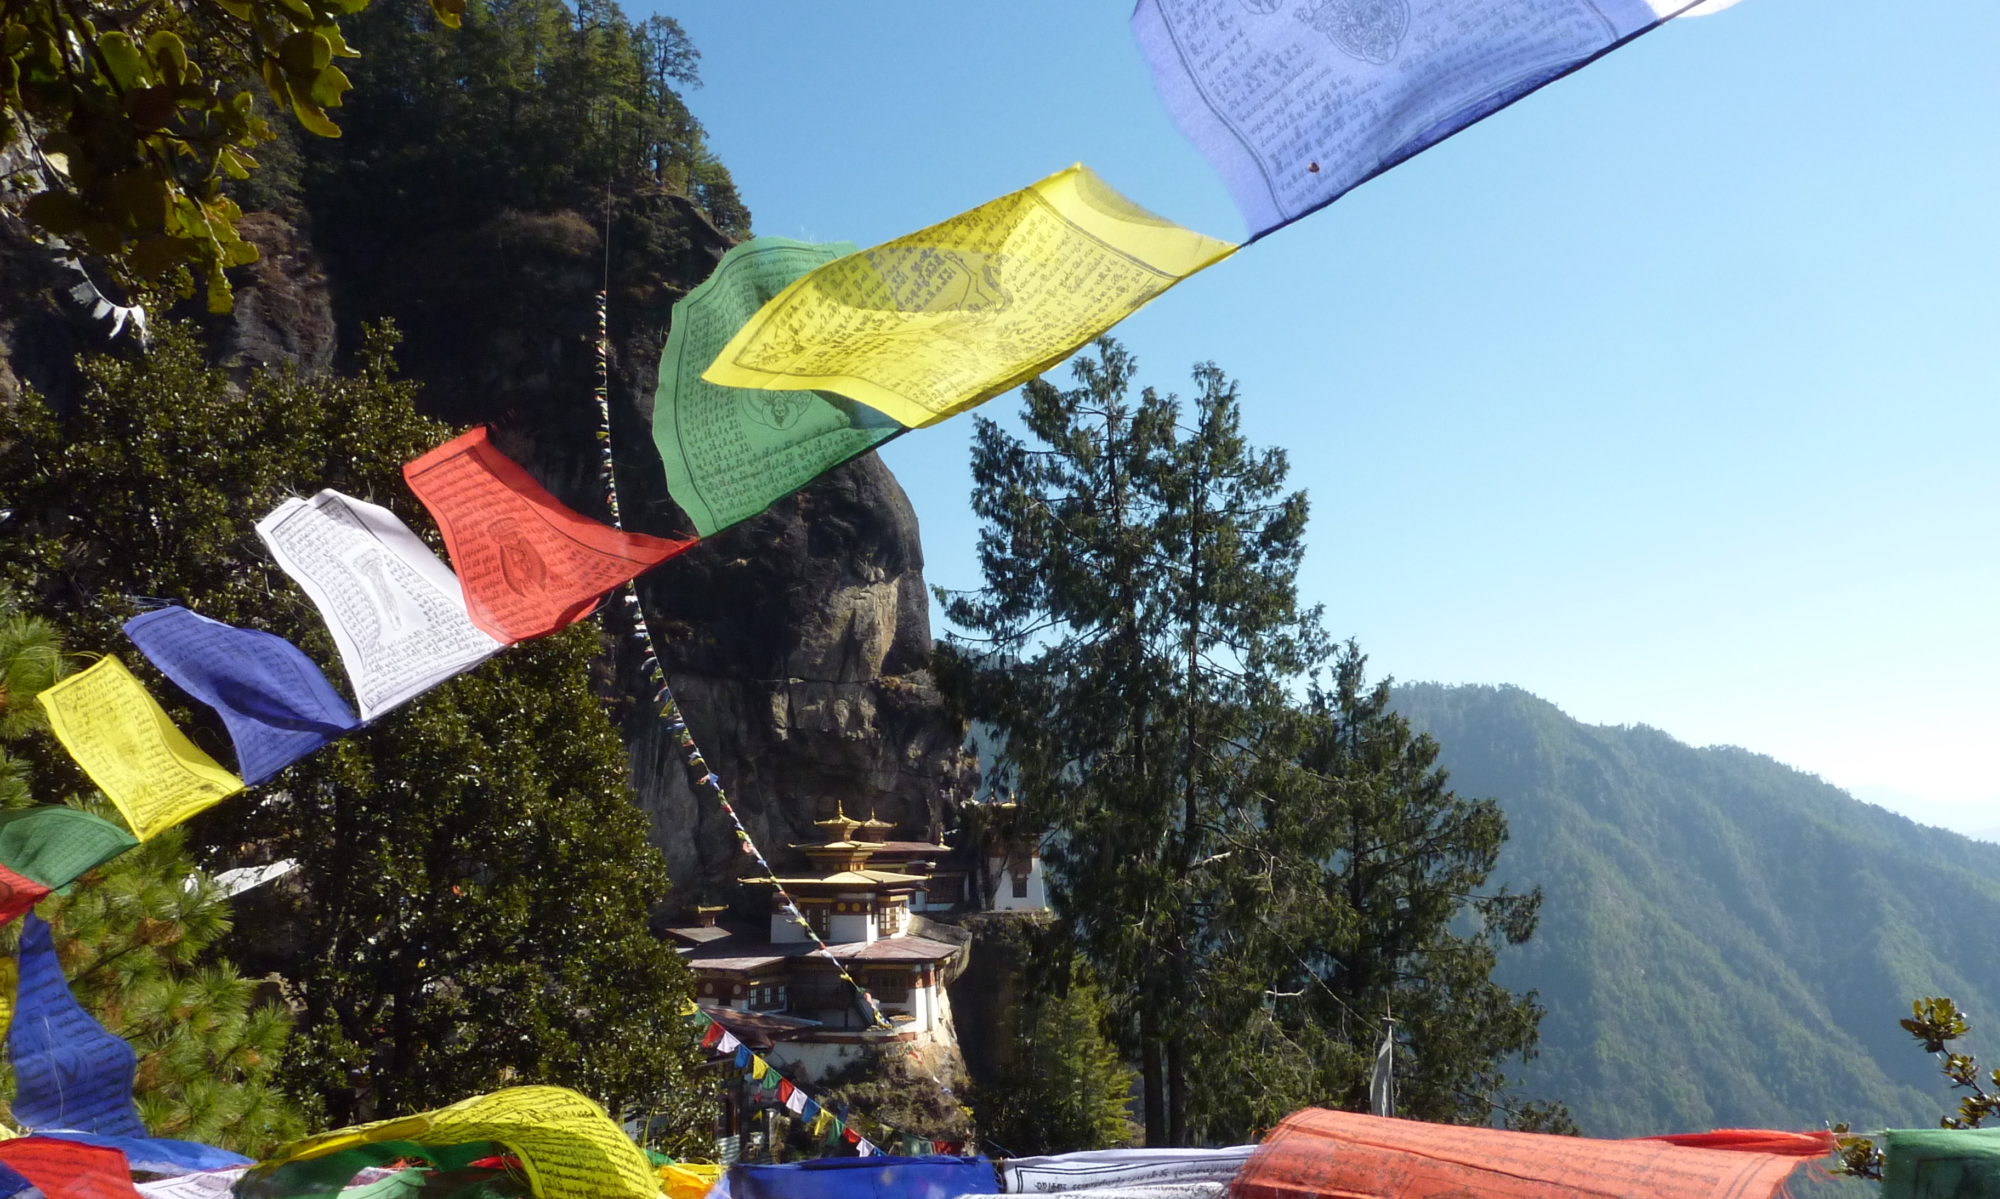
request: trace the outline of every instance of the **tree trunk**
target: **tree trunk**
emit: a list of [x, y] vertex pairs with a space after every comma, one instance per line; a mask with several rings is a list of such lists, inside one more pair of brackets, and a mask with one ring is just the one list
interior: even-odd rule
[[1140, 1052], [1145, 1124], [1145, 1145], [1150, 1148], [1167, 1145], [1167, 1118], [1163, 1091], [1164, 1081], [1161, 1058], [1161, 1045], [1157, 1027], [1157, 1016], [1147, 1009], [1141, 1016]]
[[1186, 1081], [1185, 1036], [1177, 1033], [1167, 1041], [1166, 1050], [1168, 1082], [1168, 1128], [1166, 1145], [1181, 1146], [1188, 1144], [1186, 1121]]

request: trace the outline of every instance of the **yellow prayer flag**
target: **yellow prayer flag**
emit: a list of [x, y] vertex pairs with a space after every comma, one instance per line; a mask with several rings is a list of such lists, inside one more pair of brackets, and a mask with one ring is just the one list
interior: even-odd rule
[[117, 658], [107, 656], [88, 668], [57, 683], [38, 694], [58, 740], [123, 815], [135, 835], [143, 840], [242, 789], [244, 784], [187, 739], [142, 685]]
[[769, 1068], [765, 1060], [760, 1056], [752, 1055], [751, 1076], [753, 1080], [763, 1080]]
[[726, 1170], [724, 1166], [714, 1164], [681, 1162], [661, 1165], [656, 1169], [661, 1189], [668, 1199], [703, 1199]]
[[569, 1089], [547, 1086], [511, 1088], [464, 1100], [433, 1112], [333, 1131], [292, 1143], [256, 1167], [252, 1174], [265, 1174], [289, 1162], [321, 1157], [362, 1144], [400, 1139], [438, 1148], [481, 1141], [497, 1142], [519, 1159], [537, 1199], [657, 1199], [661, 1182], [640, 1150], [596, 1103]]
[[1051, 368], [1177, 282], [1235, 251], [1237, 246], [1194, 233], [1138, 207], [1079, 164], [947, 221], [816, 268], [773, 297], [735, 334], [701, 377], [710, 383], [746, 389], [832, 391], [868, 405], [913, 428], [935, 423], [1016, 386]]
[[0, 1041], [4, 1041], [10, 1029], [15, 1010], [18, 990], [18, 960], [11, 957], [0, 958]]

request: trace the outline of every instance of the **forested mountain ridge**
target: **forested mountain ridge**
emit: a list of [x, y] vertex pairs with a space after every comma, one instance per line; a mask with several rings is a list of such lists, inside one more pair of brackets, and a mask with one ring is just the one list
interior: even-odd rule
[[1617, 1136], [1730, 1126], [1814, 1127], [1843, 1118], [1860, 1127], [1931, 1125], [1947, 1104], [1934, 1064], [1897, 1025], [1915, 995], [1951, 995], [1971, 1012], [1976, 1052], [1994, 1030], [1991, 999], [2000, 993], [2000, 847], [1919, 825], [1764, 756], [1733, 747], [1693, 748], [1649, 727], [1586, 726], [1517, 687], [1398, 685], [1396, 707], [1418, 728], [1436, 737], [1458, 793], [1499, 799], [1512, 834], [1500, 860], [1500, 881], [1545, 889], [1541, 929], [1533, 940], [1502, 955], [1499, 978], [1512, 987], [1538, 989], [1547, 1008], [1540, 1057], [1519, 1069], [1526, 1094], [1566, 1101], [1587, 1134]]

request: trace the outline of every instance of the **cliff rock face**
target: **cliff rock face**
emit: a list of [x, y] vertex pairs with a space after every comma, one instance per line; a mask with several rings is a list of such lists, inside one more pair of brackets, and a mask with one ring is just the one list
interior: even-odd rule
[[[649, 430], [654, 387], [673, 302], [703, 278], [730, 243], [686, 199], [662, 192], [622, 211], [611, 224], [607, 259], [603, 226], [574, 213], [504, 213], [474, 228], [408, 229], [398, 241], [323, 248], [276, 215], [251, 214], [244, 230], [264, 257], [236, 274], [235, 312], [203, 322], [216, 362], [237, 371], [286, 365], [323, 370], [358, 344], [363, 323], [391, 317], [403, 335], [398, 366], [423, 384], [423, 405], [446, 421], [490, 424], [499, 445], [578, 511], [606, 515], [598, 474], [594, 295], [609, 274], [612, 425], [626, 527], [666, 535], [690, 528], [668, 494]], [[839, 800], [851, 811], [896, 822], [906, 833], [935, 837], [970, 788], [974, 767], [926, 672], [931, 634], [915, 514], [889, 470], [871, 453], [744, 525], [725, 531], [642, 580], [643, 601], [689, 725], [757, 840], [781, 866], [796, 860], [783, 849]], [[698, 896], [756, 902], [726, 886], [747, 864], [711, 795], [697, 794], [646, 690], [621, 613], [608, 613], [604, 689], [627, 736], [639, 798], [668, 857], [679, 904]], [[0, 238], [0, 394], [29, 381], [59, 397], [73, 377], [72, 355], [102, 345], [102, 335], [62, 308], [50, 287], [61, 279], [26, 238]]]

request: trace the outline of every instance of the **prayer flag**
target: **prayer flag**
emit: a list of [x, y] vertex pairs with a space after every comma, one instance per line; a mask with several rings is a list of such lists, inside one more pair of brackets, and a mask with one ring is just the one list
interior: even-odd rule
[[668, 339], [661, 358], [652, 427], [672, 496], [704, 537], [757, 514], [827, 471], [903, 432], [902, 426], [879, 411], [828, 391], [777, 391], [721, 386], [700, 377], [724, 346], [762, 306], [806, 272], [857, 250], [850, 242], [816, 245], [774, 237], [759, 237], [730, 249], [703, 282], [674, 305]]
[[[1083, 1190], [1100, 1191], [1184, 1186], [1199, 1183], [1229, 1182], [1256, 1148], [1255, 1144], [1221, 1148], [1178, 1148], [1110, 1149], [1008, 1159], [1001, 1164], [1003, 1189], [1007, 1193], [1036, 1193]], [[932, 1152], [949, 1153], [950, 1142], [939, 1140], [932, 1142]]]
[[0, 1141], [0, 1164], [51, 1199], [137, 1199], [126, 1161], [117, 1150], [53, 1137], [31, 1136]]
[[245, 1173], [240, 1169], [193, 1172], [149, 1182], [135, 1183], [135, 1188], [141, 1199], [233, 1199], [235, 1181]]
[[767, 1062], [760, 1056], [755, 1056], [752, 1062], [750, 1075], [753, 1080], [762, 1081], [769, 1069]]
[[2000, 1129], [1921, 1129], [1888, 1131], [1884, 1137], [1885, 1164], [1880, 1199], [1943, 1199], [2000, 1194]]
[[1329, 1195], [1394, 1195], [1412, 1199], [1601, 1199], [1608, 1195], [1644, 1195], [1651, 1199], [1768, 1199], [1802, 1160], [1796, 1155], [1686, 1147], [1649, 1140], [1604, 1140], [1435, 1124], [1308, 1108], [1285, 1119], [1248, 1160], [1230, 1188], [1233, 1199], [1322, 1199]]
[[31, 912], [23, 919], [19, 948], [19, 979], [14, 1020], [6, 1039], [17, 1082], [12, 1108], [15, 1118], [28, 1129], [72, 1130], [118, 1137], [147, 1137], [132, 1099], [137, 1057], [129, 1043], [107, 1031], [80, 1006], [70, 991], [57, 957], [49, 924]]
[[1139, 0], [1132, 18], [1134, 34], [1173, 121], [1226, 181], [1253, 234], [1253, 240], [1330, 203], [1365, 181], [1632, 39], [1692, 4], [1687, 0], [1189, 0]]
[[719, 1042], [724, 1033], [723, 1026], [718, 1022], [711, 1022], [701, 1038], [701, 1048], [706, 1049], [714, 1048]]
[[111, 1136], [65, 1129], [58, 1134], [64, 1140], [118, 1150], [123, 1155], [130, 1170], [169, 1175], [198, 1170], [215, 1170], [251, 1166], [253, 1160], [227, 1150], [193, 1141], [142, 1136]]
[[302, 651], [281, 636], [207, 619], [183, 607], [171, 606], [135, 617], [123, 626], [126, 634], [153, 665], [180, 688], [218, 711], [236, 748], [239, 772], [247, 785], [263, 782], [280, 770], [357, 727], [355, 715], [318, 668]]
[[53, 892], [62, 893], [78, 878], [90, 870], [138, 845], [138, 839], [109, 821], [76, 808], [50, 805], [0, 812], [0, 866]]
[[717, 1048], [720, 1053], [735, 1054], [741, 1043], [735, 1035], [726, 1031], [717, 1044]]
[[877, 1151], [872, 1142], [864, 1137], [857, 1141], [857, 1156], [866, 1157], [876, 1155]]
[[0, 865], [0, 926], [31, 910], [39, 901], [50, 893], [50, 889]]
[[794, 1086], [788, 1094], [781, 1096], [782, 1101], [788, 1110], [797, 1115], [803, 1115], [807, 1099], [806, 1093]]
[[988, 1195], [998, 1193], [992, 1164], [983, 1158], [960, 1159], [931, 1157], [866, 1159], [840, 1156], [780, 1165], [754, 1165], [739, 1163], [730, 1167], [725, 1185], [731, 1199], [948, 1199], [963, 1195]]
[[696, 543], [623, 532], [567, 508], [492, 443], [486, 427], [476, 427], [403, 466], [405, 479], [439, 524], [473, 624], [489, 635], [510, 643], [554, 633], [590, 613], [601, 596]]
[[1394, 1021], [1387, 1021], [1373, 1061], [1369, 1085], [1370, 1108], [1372, 1115], [1391, 1118], [1394, 1114]]
[[506, 646], [472, 625], [457, 578], [391, 511], [328, 489], [307, 500], [290, 498], [255, 526], [279, 565], [307, 592], [322, 613], [349, 675], [362, 719], [369, 720], [485, 660]]
[[464, 1100], [432, 1112], [333, 1131], [289, 1144], [251, 1171], [239, 1193], [255, 1193], [251, 1188], [288, 1163], [316, 1159], [360, 1146], [401, 1139], [428, 1148], [492, 1141], [519, 1160], [530, 1190], [540, 1199], [657, 1199], [660, 1183], [640, 1150], [596, 1103], [573, 1091], [548, 1085], [511, 1088]]
[[115, 657], [106, 658], [38, 693], [56, 736], [98, 787], [124, 815], [133, 832], [142, 840], [179, 822], [243, 788], [243, 783], [188, 740], [141, 684]]
[[1232, 253], [1236, 247], [1186, 230], [1136, 206], [1079, 164], [937, 225], [820, 266], [776, 295], [733, 336], [701, 377], [713, 383], [746, 389], [836, 391], [912, 427], [933, 424], [1041, 374], [1187, 276]]
[[792, 1096], [798, 1092], [795, 1086], [788, 1080], [780, 1079], [778, 1087], [778, 1097], [780, 1102], [789, 1106]]

